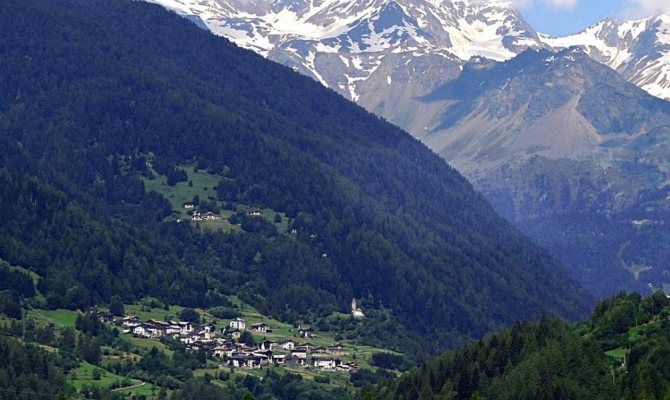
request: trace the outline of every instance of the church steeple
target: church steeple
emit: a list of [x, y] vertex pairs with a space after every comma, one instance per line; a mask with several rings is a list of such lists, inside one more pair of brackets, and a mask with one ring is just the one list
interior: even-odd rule
[[351, 309], [351, 313], [354, 318], [364, 318], [364, 314], [361, 308], [358, 307], [357, 303], [355, 298], [352, 299]]

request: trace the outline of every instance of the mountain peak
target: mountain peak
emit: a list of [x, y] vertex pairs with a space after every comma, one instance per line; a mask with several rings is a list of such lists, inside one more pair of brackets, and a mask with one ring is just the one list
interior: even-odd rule
[[481, 5], [492, 7], [500, 7], [513, 8], [513, 3], [508, 0], [491, 0], [487, 1], [483, 0], [452, 0], [451, 2], [455, 4], [462, 4], [468, 6], [483, 6]]
[[509, 60], [528, 48], [548, 47], [557, 50], [580, 45], [592, 58], [616, 70], [629, 80], [653, 95], [670, 100], [670, 15], [664, 13], [640, 20], [624, 20], [614, 17], [607, 18], [574, 35], [556, 38], [535, 32], [508, 0], [394, 0], [389, 2], [380, 0], [365, 0], [354, 2], [343, 0], [276, 0], [267, 2], [255, 0], [147, 0], [164, 6], [186, 16], [196, 17], [213, 32], [276, 61], [286, 64], [314, 78], [354, 100], [360, 100], [360, 87], [388, 62], [396, 63], [399, 56], [410, 64], [418, 63], [415, 58], [433, 56], [448, 62], [465, 63], [478, 56], [497, 61]]
[[665, 13], [661, 13], [657, 15], [654, 18], [655, 21], [660, 21], [667, 24], [670, 24], [670, 14]]
[[[418, 75], [425, 79], [440, 81], [452, 73], [454, 64], [464, 64], [474, 56], [499, 61], [508, 60], [527, 48], [539, 48], [544, 46], [537, 34], [508, 1], [454, 0], [366, 0], [354, 2], [347, 0], [278, 0], [267, 2], [252, 0], [147, 0], [160, 4], [185, 16], [198, 17], [213, 33], [226, 37], [235, 43], [310, 76], [354, 101], [374, 97], [366, 107], [374, 110], [381, 100], [376, 91], [368, 93], [372, 86], [395, 87], [395, 82], [411, 85]], [[427, 92], [411, 95], [417, 97]]]
[[[508, 59], [527, 46], [540, 46], [539, 38], [508, 1], [455, 0], [451, 1], [431, 0], [395, 0], [390, 2], [371, 0], [354, 3], [342, 0], [323, 0], [315, 3], [299, 0], [281, 0], [269, 3], [241, 0], [149, 0], [186, 15], [196, 15], [215, 33], [227, 37], [240, 46], [255, 49], [263, 54], [292, 40], [304, 40], [323, 41], [344, 35], [369, 20], [376, 19], [375, 31], [406, 25], [416, 25], [416, 31], [423, 30], [431, 38], [416, 49], [423, 52], [438, 50], [447, 51], [465, 62], [475, 54], [498, 60]], [[405, 46], [405, 51], [414, 51], [417, 39], [409, 35], [405, 39], [412, 44]], [[382, 52], [388, 48], [379, 48]]]

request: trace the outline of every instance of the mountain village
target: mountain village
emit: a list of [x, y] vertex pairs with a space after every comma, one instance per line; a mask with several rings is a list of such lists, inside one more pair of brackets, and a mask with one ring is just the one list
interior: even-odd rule
[[[184, 321], [163, 321], [155, 319], [142, 320], [136, 316], [117, 317], [107, 311], [92, 309], [88, 312], [93, 314], [106, 325], [121, 327], [124, 333], [135, 337], [158, 340], [167, 337], [182, 343], [188, 351], [197, 352], [204, 351], [209, 356], [220, 361], [220, 368], [226, 367], [248, 369], [260, 369], [264, 367], [285, 367], [352, 373], [358, 371], [358, 364], [354, 362], [343, 362], [342, 357], [350, 354], [352, 350], [347, 348], [341, 343], [334, 343], [329, 346], [321, 346], [310, 343], [310, 339], [319, 338], [313, 327], [298, 325], [295, 338], [284, 338], [280, 341], [272, 341], [272, 327], [263, 322], [248, 324], [246, 320], [238, 317], [231, 320], [225, 325], [217, 326], [212, 323], [201, 324]], [[364, 318], [364, 314], [354, 298], [352, 301], [351, 316], [358, 319]], [[251, 345], [243, 341], [245, 333], [264, 337], [259, 342]]]

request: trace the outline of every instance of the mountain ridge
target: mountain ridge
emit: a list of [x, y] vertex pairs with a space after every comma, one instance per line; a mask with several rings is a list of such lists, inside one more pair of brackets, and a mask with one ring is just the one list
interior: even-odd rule
[[[380, 75], [381, 71], [397, 64], [399, 56], [408, 70], [422, 69], [420, 59], [436, 58], [443, 63], [460, 63], [474, 56], [485, 56], [498, 60], [508, 59], [527, 46], [542, 47], [540, 39], [517, 12], [506, 1], [482, 2], [461, 0], [450, 2], [414, 0], [399, 0], [388, 2], [376, 0], [354, 3], [338, 0], [310, 1], [277, 1], [269, 3], [254, 3], [234, 1], [194, 3], [189, 0], [151, 0], [183, 15], [196, 15], [215, 33], [228, 38], [240, 46], [251, 49], [271, 59], [289, 66], [313, 78], [353, 100], [360, 101], [369, 109], [375, 108], [372, 104], [366, 105], [366, 96], [373, 96], [373, 92], [365, 87], [371, 80], [389, 81], [389, 75]], [[402, 74], [404, 79], [412, 79], [411, 73], [395, 71], [394, 75]]]
[[[557, 52], [528, 50], [512, 60], [500, 63], [486, 60], [467, 64], [459, 77], [437, 89], [422, 101], [440, 105], [440, 115], [421, 139], [466, 175], [504, 217], [514, 222], [551, 251], [554, 255], [572, 268], [574, 274], [592, 291], [602, 296], [622, 288], [648, 291], [648, 286], [659, 287], [664, 283], [667, 265], [663, 258], [668, 246], [662, 238], [670, 204], [666, 201], [670, 172], [667, 147], [670, 136], [670, 103], [652, 96], [626, 80], [613, 70], [589, 57], [583, 48], [575, 47]], [[637, 229], [635, 221], [650, 220], [645, 228]], [[642, 274], [635, 265], [646, 266]]]
[[[251, 49], [269, 58], [292, 67], [380, 114], [379, 101], [373, 101], [375, 94], [368, 86], [387, 77], [378, 74], [394, 61], [390, 54], [408, 54], [402, 59], [416, 71], [404, 74], [422, 80], [428, 72], [421, 62], [415, 62], [412, 57], [426, 58], [429, 53], [440, 57], [430, 63], [462, 64], [474, 57], [483, 57], [498, 61], [509, 60], [528, 48], [538, 49], [544, 47], [559, 50], [574, 46], [583, 46], [593, 58], [615, 69], [632, 82], [656, 97], [670, 99], [670, 17], [663, 14], [639, 20], [606, 19], [576, 34], [555, 38], [534, 30], [509, 1], [482, 2], [467, 0], [399, 0], [388, 2], [373, 0], [351, 4], [340, 0], [306, 1], [279, 1], [258, 3], [232, 0], [197, 2], [190, 0], [151, 0], [183, 15], [195, 16], [214, 33], [224, 36], [243, 47]], [[380, 26], [390, 29], [386, 32]]]

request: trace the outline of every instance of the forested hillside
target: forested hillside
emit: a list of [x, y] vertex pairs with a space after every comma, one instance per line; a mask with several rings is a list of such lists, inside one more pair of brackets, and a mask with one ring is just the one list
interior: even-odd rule
[[582, 399], [666, 399], [670, 390], [670, 301], [661, 291], [643, 300], [639, 294], [622, 294], [603, 301], [597, 305], [589, 322], [571, 326], [561, 321], [547, 318], [537, 322], [517, 323], [510, 329], [482, 340], [458, 352], [445, 354], [409, 373], [381, 390], [381, 398], [398, 400], [487, 399]]
[[[494, 213], [488, 205], [459, 174], [407, 133], [373, 116], [311, 80], [242, 49], [157, 6], [125, 0], [7, 0], [0, 9], [0, 195], [3, 204], [0, 231], [0, 258], [40, 274], [40, 286], [50, 307], [84, 308], [119, 295], [127, 303], [149, 295], [170, 303], [191, 306], [216, 306], [225, 295], [236, 294], [266, 313], [289, 322], [308, 321], [347, 308], [353, 297], [362, 298], [365, 309], [388, 309], [396, 322], [394, 347], [408, 347], [425, 354], [525, 319], [555, 314], [574, 319], [583, 315], [589, 301], [583, 290], [570, 281], [560, 265]], [[291, 233], [283, 233], [265, 219], [229, 233], [199, 229], [197, 224], [171, 219], [174, 209], [162, 195], [145, 190], [145, 181], [165, 175], [171, 184], [185, 179], [184, 164], [221, 177], [219, 185], [207, 189], [215, 212], [222, 206], [238, 212], [243, 207], [264, 207], [286, 216]], [[368, 320], [370, 337], [389, 334]], [[424, 340], [407, 341], [404, 331]]]

